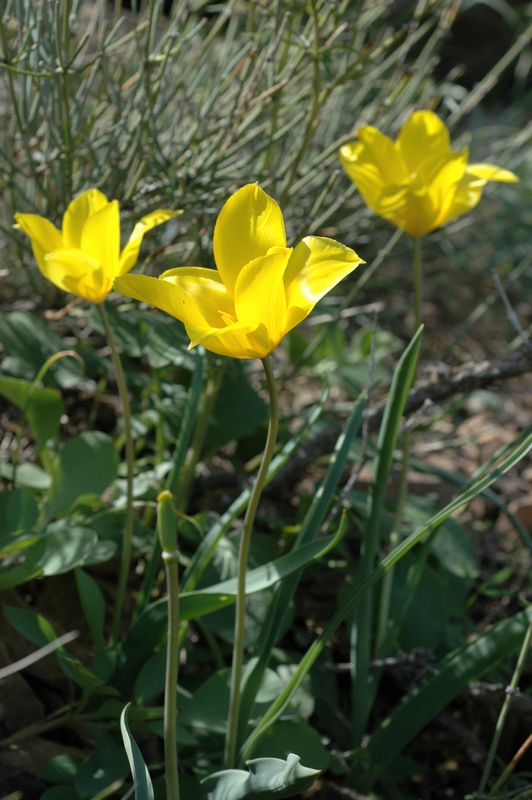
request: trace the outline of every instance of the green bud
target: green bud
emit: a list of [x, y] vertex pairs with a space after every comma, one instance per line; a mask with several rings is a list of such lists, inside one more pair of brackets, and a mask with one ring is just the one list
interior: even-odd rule
[[177, 527], [173, 501], [173, 497], [170, 491], [164, 489], [157, 497], [158, 508], [157, 515], [157, 529], [160, 542], [163, 552], [174, 554], [177, 550]]

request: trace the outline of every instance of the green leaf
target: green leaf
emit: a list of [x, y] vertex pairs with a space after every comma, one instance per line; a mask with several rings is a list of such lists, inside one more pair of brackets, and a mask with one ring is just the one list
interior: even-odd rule
[[41, 536], [39, 541], [29, 548], [27, 554], [28, 559], [42, 567], [44, 576], [63, 574], [84, 563], [93, 551], [98, 541], [96, 533], [90, 529], [78, 527], [62, 527]]
[[130, 732], [127, 718], [129, 705], [124, 708], [121, 715], [120, 724], [124, 744], [135, 786], [135, 800], [154, 800], [153, 788], [149, 773], [145, 764], [141, 753], [137, 745]]
[[[318, 561], [340, 542], [345, 532], [345, 527], [341, 526], [335, 535], [331, 536], [306, 544], [275, 560], [255, 569], [249, 571], [246, 576], [246, 595], [268, 589], [294, 572], [304, 568], [314, 561]], [[209, 587], [191, 592], [187, 592], [180, 595], [180, 616], [181, 620], [197, 619], [199, 617], [235, 602], [237, 590], [237, 578], [232, 578]]]
[[317, 769], [324, 770], [328, 769], [331, 761], [331, 755], [325, 747], [318, 732], [307, 723], [301, 720], [289, 720], [276, 723], [261, 740], [257, 746], [255, 753], [256, 758], [265, 757], [286, 758], [296, 743], [301, 759], [308, 763], [313, 763]]
[[307, 768], [301, 765], [299, 756], [291, 753], [285, 761], [275, 758], [260, 758], [247, 761], [246, 766], [249, 771], [232, 769], [215, 773], [202, 780], [201, 784], [208, 800], [245, 800], [250, 797], [256, 800], [268, 800], [275, 798], [288, 798], [310, 789], [320, 771]]
[[64, 413], [64, 405], [61, 395], [56, 389], [34, 386], [31, 382], [20, 379], [5, 377], [0, 377], [0, 395], [2, 395], [24, 412], [26, 418], [35, 436], [37, 452], [41, 449], [50, 438], [57, 438], [61, 418]]
[[[238, 361], [232, 361], [224, 373], [222, 384], [218, 394], [205, 440], [208, 450], [214, 450], [231, 440], [240, 439], [255, 429], [262, 421], [268, 417], [268, 408], [266, 404], [250, 386], [242, 364]], [[239, 413], [234, 413], [237, 407]]]
[[118, 457], [111, 438], [100, 432], [84, 432], [67, 441], [60, 451], [59, 461], [53, 471], [52, 482], [45, 511], [45, 520], [49, 521], [55, 517], [68, 511], [79, 498], [86, 495], [101, 495], [116, 477], [118, 468]]
[[103, 741], [99, 742], [91, 754], [78, 768], [74, 781], [74, 789], [83, 797], [91, 797], [106, 788], [114, 782], [126, 778], [128, 774], [128, 760], [124, 750], [108, 735]]
[[[193, 590], [202, 576], [207, 565], [211, 559], [222, 537], [226, 534], [233, 522], [246, 509], [252, 490], [248, 488], [232, 503], [230, 507], [211, 528], [194, 553], [184, 573], [181, 583], [182, 591], [188, 591]], [[321, 414], [328, 395], [327, 389], [322, 394], [319, 401], [310, 411], [303, 426], [283, 447], [281, 451], [272, 461], [267, 475], [266, 484], [280, 471], [297, 449]]]
[[57, 639], [58, 637], [51, 624], [43, 617], [35, 612], [24, 609], [7, 606], [4, 606], [3, 610], [6, 618], [13, 627], [26, 638], [34, 644], [41, 647]]
[[27, 562], [6, 568], [5, 571], [0, 571], [0, 591], [4, 591], [11, 588], [39, 577], [43, 576], [43, 570], [41, 566]]
[[532, 606], [510, 618], [498, 623], [471, 643], [449, 654], [435, 671], [434, 675], [401, 701], [400, 706], [387, 717], [372, 735], [364, 752], [364, 758], [354, 765], [352, 776], [355, 785], [362, 791], [369, 791], [375, 780], [418, 732], [473, 681], [480, 679], [483, 675], [520, 647], [528, 627], [532, 622]]
[[3, 536], [8, 534], [26, 530], [31, 530], [37, 521], [38, 515], [38, 509], [36, 501], [32, 493], [27, 488], [19, 488], [12, 491], [0, 492], [0, 541]]
[[430, 532], [440, 525], [454, 513], [492, 485], [495, 481], [512, 468], [532, 449], [532, 433], [516, 438], [518, 443], [499, 465], [486, 474], [479, 476], [450, 503], [442, 510], [436, 514], [424, 525], [416, 530], [388, 554], [365, 580], [359, 584], [355, 584], [333, 616], [306, 652], [292, 678], [279, 696], [264, 715], [257, 726], [244, 744], [242, 754], [245, 759], [250, 755], [256, 743], [271, 724], [276, 721], [305, 677], [335, 631], [367, 595], [368, 590], [393, 566]]
[[[2, 364], [4, 373], [32, 380], [50, 356], [64, 350], [64, 342], [46, 323], [33, 314], [19, 311], [0, 315], [0, 342], [3, 346], [7, 355]], [[62, 359], [51, 367], [50, 375], [55, 384], [64, 389], [78, 384], [80, 379], [80, 366], [77, 360], [71, 357]], [[90, 362], [94, 366], [100, 362], [95, 356], [88, 357], [84, 355], [86, 363]]]
[[[45, 471], [36, 465], [29, 462], [25, 462], [16, 468], [16, 480], [19, 487], [22, 486], [32, 489], [45, 490], [49, 489], [51, 482], [51, 476]], [[14, 470], [13, 466], [0, 460], [0, 476], [12, 482], [14, 475]]]
[[40, 769], [38, 774], [41, 779], [51, 783], [71, 783], [75, 776], [78, 768], [82, 760], [80, 757], [75, 757], [65, 754], [60, 754], [52, 758]]
[[83, 570], [79, 568], [75, 572], [76, 581], [82, 607], [94, 641], [97, 648], [102, 648], [106, 645], [103, 634], [105, 619], [105, 600], [99, 586], [94, 579]]

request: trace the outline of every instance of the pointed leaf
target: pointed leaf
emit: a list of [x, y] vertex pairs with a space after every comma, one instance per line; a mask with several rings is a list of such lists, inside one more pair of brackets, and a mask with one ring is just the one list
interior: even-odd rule
[[299, 756], [290, 753], [285, 761], [274, 758], [262, 758], [250, 760], [245, 763], [249, 771], [232, 769], [219, 772], [209, 776], [201, 781], [207, 800], [246, 800], [250, 798], [257, 800], [269, 800], [291, 797], [310, 789], [320, 771], [301, 766]]
[[126, 705], [122, 713], [120, 719], [120, 724], [124, 745], [129, 762], [131, 771], [135, 784], [135, 800], [154, 800], [153, 788], [150, 776], [140, 751], [130, 732], [127, 718], [129, 705]]

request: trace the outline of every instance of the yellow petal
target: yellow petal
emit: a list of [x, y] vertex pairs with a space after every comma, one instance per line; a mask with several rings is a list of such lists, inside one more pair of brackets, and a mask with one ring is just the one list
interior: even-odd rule
[[91, 188], [82, 193], [69, 204], [63, 217], [62, 230], [64, 242], [64, 246], [68, 248], [81, 248], [81, 241], [83, 228], [88, 217], [97, 212], [107, 205], [108, 201], [105, 195], [96, 188]]
[[94, 213], [88, 216], [83, 227], [81, 238], [81, 250], [100, 263], [105, 274], [112, 280], [118, 274], [118, 262], [120, 241], [119, 203], [115, 200], [107, 204]]
[[[391, 191], [395, 193], [403, 191], [402, 187], [408, 178], [407, 170], [397, 153], [391, 140], [381, 135], [373, 136], [379, 132], [372, 128], [361, 129], [366, 132], [366, 140], [372, 138], [375, 146], [371, 149], [360, 143], [351, 143], [342, 147], [339, 154], [342, 165], [350, 178], [355, 184], [369, 208], [382, 215], [380, 207], [382, 195]], [[389, 165], [393, 161], [396, 166], [390, 169]]]
[[288, 263], [284, 276], [288, 313], [286, 332], [292, 328], [308, 315], [319, 300], [360, 264], [364, 263], [353, 250], [329, 238], [309, 236], [304, 238], [293, 251]]
[[445, 160], [442, 167], [428, 185], [419, 175], [415, 175], [409, 186], [408, 193], [405, 200], [406, 212], [403, 229], [413, 237], [420, 237], [440, 226], [446, 218], [447, 209], [453, 203], [457, 188], [464, 175], [467, 155], [466, 153], [453, 153], [449, 159]]
[[[178, 283], [142, 275], [126, 275], [115, 279], [113, 286], [115, 290], [125, 295], [154, 306], [187, 324], [210, 329], [212, 327], [202, 314], [197, 304]], [[222, 320], [220, 326], [224, 325]]]
[[136, 224], [130, 237], [120, 256], [118, 274], [123, 275], [128, 272], [136, 263], [144, 235], [150, 230], [174, 217], [183, 213], [181, 210], [176, 211], [168, 210], [157, 210], [144, 217]]
[[200, 344], [208, 350], [217, 354], [240, 359], [263, 358], [271, 351], [268, 333], [263, 325], [251, 332], [248, 325], [239, 322], [219, 330], [203, 329], [188, 325], [184, 326], [191, 340], [190, 348]]
[[15, 215], [16, 224], [15, 227], [21, 230], [30, 238], [33, 252], [40, 270], [45, 274], [45, 267], [44, 258], [46, 254], [64, 247], [62, 236], [58, 229], [48, 220], [38, 215], [30, 214], [19, 214]]
[[213, 240], [214, 257], [223, 282], [231, 296], [233, 296], [235, 283], [242, 268], [251, 261], [266, 254], [273, 247], [286, 247], [286, 238], [282, 213], [277, 203], [255, 184], [248, 184], [232, 195], [222, 208], [215, 226]]
[[[283, 278], [292, 250], [288, 248], [281, 248], [272, 253], [255, 259], [244, 266], [237, 279], [234, 291], [236, 316], [239, 322], [252, 326], [253, 330], [259, 330], [263, 326], [269, 341], [268, 352], [272, 351], [280, 341], [285, 332], [286, 316], [286, 296]], [[266, 341], [261, 331], [258, 357], [264, 357], [263, 351]]]
[[74, 249], [63, 249], [52, 252], [45, 257], [45, 268], [43, 272], [48, 279], [57, 286], [65, 291], [70, 292], [93, 303], [100, 303], [105, 299], [111, 288], [111, 280], [105, 275], [100, 263], [95, 259], [80, 250]]
[[[177, 286], [188, 295], [195, 305], [197, 311], [208, 326], [215, 328], [225, 327], [224, 316], [235, 321], [235, 310], [233, 302], [226, 289], [217, 271], [198, 267], [180, 267], [164, 272], [159, 279]], [[185, 318], [179, 317], [186, 322]], [[191, 318], [186, 318], [191, 322]]]
[[363, 144], [366, 152], [365, 157], [367, 160], [371, 159], [378, 169], [381, 174], [385, 184], [397, 183], [403, 180], [409, 173], [404, 162], [394, 143], [390, 138], [371, 126], [367, 126], [360, 129], [357, 133], [359, 141]]
[[450, 139], [448, 131], [443, 121], [432, 111], [425, 110], [414, 112], [403, 126], [397, 140], [397, 147], [405, 162], [409, 172], [419, 172], [419, 162], [447, 155], [450, 149]]
[[491, 181], [506, 182], [516, 182], [520, 180], [515, 174], [508, 170], [486, 163], [475, 163], [468, 166], [466, 171], [468, 175], [482, 180], [485, 182]]

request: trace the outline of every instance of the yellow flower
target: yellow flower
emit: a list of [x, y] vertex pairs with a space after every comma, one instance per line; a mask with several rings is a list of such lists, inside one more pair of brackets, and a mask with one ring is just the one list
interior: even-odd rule
[[311, 236], [305, 238], [293, 249], [287, 247], [282, 213], [277, 203], [255, 184], [245, 186], [230, 197], [220, 212], [214, 231], [213, 246], [217, 271], [199, 267], [181, 267], [164, 272], [159, 279], [138, 275], [123, 276], [115, 281], [114, 288], [126, 295], [151, 304], [182, 321], [191, 340], [190, 348], [201, 343], [207, 349], [218, 354], [240, 358], [264, 358], [278, 345], [284, 335], [305, 318], [324, 295], [362, 262], [355, 252], [331, 239]]
[[367, 205], [374, 211], [414, 237], [420, 237], [448, 221], [470, 211], [479, 201], [484, 187], [489, 181], [512, 182], [519, 180], [512, 172], [489, 164], [468, 164], [468, 149], [458, 152], [451, 151], [449, 133], [443, 121], [431, 111], [415, 111], [403, 126], [395, 142], [371, 126], [362, 127], [357, 133], [358, 141], [348, 143], [340, 149], [340, 160], [350, 179], [355, 183]]
[[158, 210], [142, 218], [136, 225], [125, 248], [120, 253], [120, 230], [119, 207], [117, 200], [109, 202], [103, 193], [95, 187], [84, 192], [69, 204], [64, 215], [61, 232], [46, 218], [32, 214], [15, 214], [16, 227], [29, 236], [36, 261], [43, 275], [58, 287], [94, 303], [101, 303], [111, 290], [114, 278], [127, 272], [136, 264], [144, 233], [182, 212], [167, 210]]

